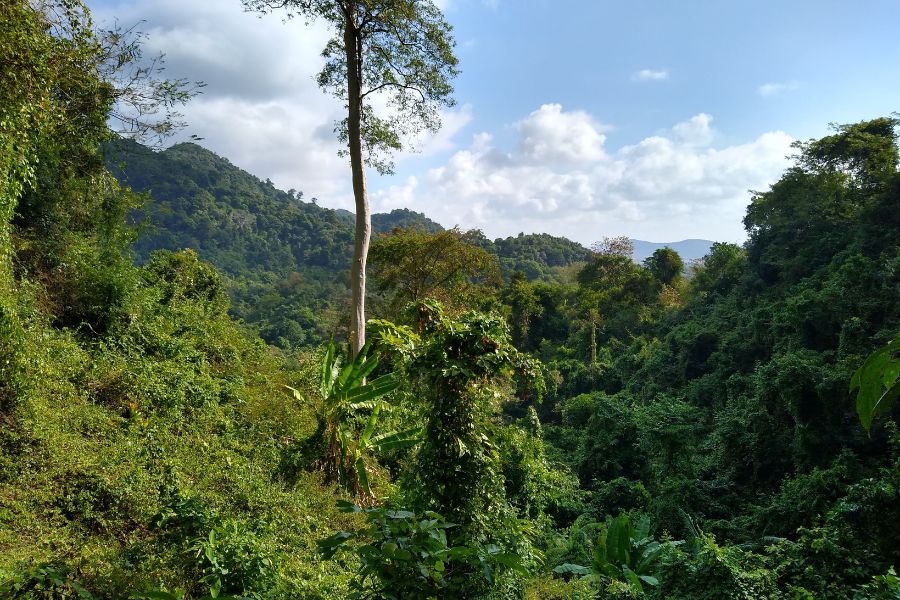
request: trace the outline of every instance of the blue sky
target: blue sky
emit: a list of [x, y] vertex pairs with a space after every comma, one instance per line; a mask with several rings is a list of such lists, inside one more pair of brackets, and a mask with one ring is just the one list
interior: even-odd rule
[[[766, 189], [786, 167], [791, 141], [827, 134], [829, 122], [852, 122], [900, 111], [900, 1], [755, 1], [440, 0], [447, 19], [454, 27], [462, 73], [456, 82], [457, 107], [446, 113], [442, 133], [419, 142], [421, 153], [397, 156], [397, 173], [389, 178], [371, 174], [372, 204], [379, 212], [403, 206], [424, 212], [445, 226], [478, 227], [491, 237], [546, 231], [588, 244], [605, 236], [624, 235], [658, 242], [692, 237], [736, 241], [744, 238], [740, 221], [749, 200], [748, 189]], [[117, 17], [124, 25], [143, 20], [147, 51], [167, 53], [167, 74], [207, 82], [204, 93], [185, 109], [189, 133], [204, 137], [204, 145], [258, 176], [271, 178], [279, 187], [300, 189], [326, 206], [352, 208], [348, 172], [331, 135], [331, 123], [341, 114], [340, 106], [317, 89], [312, 79], [327, 32], [321, 27], [243, 13], [238, 0], [97, 0], [89, 2], [101, 24]]]
[[[803, 137], [821, 134], [827, 122], [861, 118], [900, 109], [900, 4], [894, 0], [853, 2], [828, 0], [670, 1], [517, 0], [498, 3], [494, 10], [484, 3], [458, 1], [445, 11], [456, 28], [463, 71], [457, 86], [459, 98], [477, 103], [479, 116], [489, 123], [502, 123], [508, 114], [526, 114], [542, 103], [557, 102], [567, 107], [584, 109], [617, 127], [609, 142], [629, 143], [699, 112], [713, 113], [718, 121], [728, 124], [725, 141], [739, 141], [769, 130], [782, 129]], [[666, 70], [669, 78], [654, 85], [635, 85], [629, 76], [643, 69]], [[761, 98], [756, 89], [767, 83], [794, 84], [795, 88], [773, 97]], [[503, 94], [491, 94], [496, 89], [508, 90]]]

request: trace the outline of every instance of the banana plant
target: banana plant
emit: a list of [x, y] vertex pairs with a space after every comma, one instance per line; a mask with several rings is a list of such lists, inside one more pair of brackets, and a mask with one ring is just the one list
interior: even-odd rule
[[[366, 344], [354, 359], [342, 364], [342, 359], [332, 340], [327, 347], [321, 369], [318, 390], [321, 401], [319, 418], [324, 426], [324, 434], [327, 446], [324, 469], [345, 487], [350, 494], [360, 499], [374, 499], [368, 476], [373, 454], [390, 450], [411, 447], [419, 441], [420, 428], [376, 434], [379, 416], [385, 408], [384, 397], [398, 387], [399, 379], [395, 373], [387, 373], [369, 381], [365, 380], [378, 366], [378, 356], [369, 356], [370, 344]], [[293, 387], [286, 386], [299, 401], [305, 401], [301, 393]], [[358, 423], [364, 419], [366, 423], [360, 432]]]
[[673, 542], [661, 544], [650, 537], [650, 520], [645, 517], [633, 525], [627, 515], [621, 515], [616, 518], [609, 518], [593, 549], [593, 559], [590, 567], [568, 563], [557, 566], [554, 573], [576, 575], [595, 580], [605, 577], [625, 582], [638, 592], [643, 592], [643, 585], [658, 586], [659, 580], [651, 574], [664, 549]]

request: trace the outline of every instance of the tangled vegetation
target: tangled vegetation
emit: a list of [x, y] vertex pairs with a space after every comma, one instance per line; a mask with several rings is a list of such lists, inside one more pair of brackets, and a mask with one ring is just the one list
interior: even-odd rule
[[[264, 312], [278, 302], [252, 293], [251, 276], [259, 261], [235, 246], [227, 279], [193, 250], [135, 253], [134, 215], [154, 213], [154, 200], [119, 184], [105, 166], [109, 114], [118, 94], [101, 69], [104, 47], [79, 2], [46, 3], [42, 12], [24, 0], [0, 3], [0, 63], [15, 76], [0, 80], [0, 598], [158, 599], [241, 598], [454, 598], [879, 599], [900, 597], [900, 437], [896, 426], [900, 300], [900, 187], [896, 119], [884, 118], [838, 127], [832, 135], [798, 145], [796, 162], [770, 190], [754, 193], [745, 221], [750, 240], [743, 246], [716, 243], [703, 261], [686, 267], [674, 250], [660, 250], [640, 265], [631, 260], [627, 240], [606, 240], [587, 256], [549, 239], [506, 241], [492, 259], [479, 235], [426, 229], [393, 232], [382, 242], [381, 317], [370, 324], [376, 341], [353, 361], [342, 356], [339, 326], [309, 336], [307, 343], [337, 332], [338, 343], [311, 347], [296, 336], [274, 348], [259, 337], [259, 330], [234, 319], [231, 310]], [[451, 274], [415, 273], [416, 294], [395, 269], [426, 247]], [[476, 257], [501, 279], [454, 268], [460, 257]], [[321, 329], [317, 292], [294, 300]], [[298, 245], [297, 265], [309, 259], [313, 243]], [[215, 257], [230, 256], [224, 240]], [[300, 236], [306, 226], [284, 225]]]

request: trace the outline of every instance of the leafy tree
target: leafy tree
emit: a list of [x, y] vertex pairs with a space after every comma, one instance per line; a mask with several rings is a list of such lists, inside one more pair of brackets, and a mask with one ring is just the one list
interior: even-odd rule
[[465, 232], [453, 229], [431, 233], [413, 229], [396, 229], [389, 234], [376, 240], [372, 248], [373, 273], [379, 290], [390, 294], [389, 303], [396, 315], [408, 302], [415, 302], [429, 298], [436, 300], [456, 311], [470, 307], [479, 289], [499, 284], [500, 276], [496, 258], [484, 249], [473, 245], [472, 240], [481, 233], [476, 230]]
[[503, 292], [502, 297], [511, 310], [510, 318], [513, 341], [518, 349], [529, 350], [533, 345], [530, 335], [532, 322], [543, 314], [543, 307], [534, 285], [528, 282], [521, 272], [516, 272]]
[[748, 256], [752, 269], [766, 283], [794, 283], [824, 265], [847, 241], [847, 234], [854, 229], [854, 224], [884, 196], [895, 194], [892, 184], [896, 179], [898, 161], [897, 130], [900, 120], [893, 118], [881, 118], [854, 124], [836, 127], [838, 133], [821, 139], [797, 144], [800, 151], [795, 164], [769, 191], [755, 194], [743, 221], [751, 238]]
[[[355, 239], [351, 275], [352, 310], [350, 324], [351, 352], [355, 357], [365, 343], [365, 325], [366, 264], [371, 233], [371, 220], [365, 176], [366, 162], [382, 173], [390, 172], [392, 168], [388, 153], [402, 149], [405, 137], [423, 130], [436, 131], [440, 125], [438, 107], [453, 104], [450, 80], [457, 72], [450, 27], [444, 20], [440, 11], [430, 0], [244, 0], [245, 7], [264, 12], [279, 8], [287, 9], [289, 16], [324, 20], [335, 32], [323, 51], [327, 63], [318, 76], [319, 86], [346, 102], [347, 116], [336, 128], [340, 139], [347, 144], [356, 209]], [[370, 96], [384, 94], [390, 111], [384, 116], [375, 115]]]
[[658, 281], [665, 285], [671, 286], [681, 278], [684, 268], [684, 262], [676, 251], [670, 248], [666, 247], [655, 250], [652, 255], [645, 259], [643, 264]]
[[693, 265], [691, 285], [696, 292], [701, 293], [716, 292], [722, 294], [727, 292], [738, 282], [746, 267], [745, 254], [743, 250], [735, 244], [715, 242], [706, 256], [698, 262]]
[[578, 272], [577, 280], [583, 287], [603, 291], [608, 294], [621, 291], [630, 286], [640, 272], [640, 267], [632, 261], [633, 246], [628, 238], [619, 238], [606, 238], [601, 242], [594, 244], [592, 257], [586, 265]]

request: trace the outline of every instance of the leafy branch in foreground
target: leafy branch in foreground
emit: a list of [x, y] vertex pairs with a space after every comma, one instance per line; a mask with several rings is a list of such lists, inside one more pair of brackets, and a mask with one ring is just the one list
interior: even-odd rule
[[871, 429], [872, 421], [875, 416], [886, 414], [890, 411], [896, 398], [900, 395], [900, 338], [899, 336], [885, 346], [873, 352], [857, 370], [851, 378], [850, 391], [857, 390], [856, 407], [861, 423], [868, 433]]

